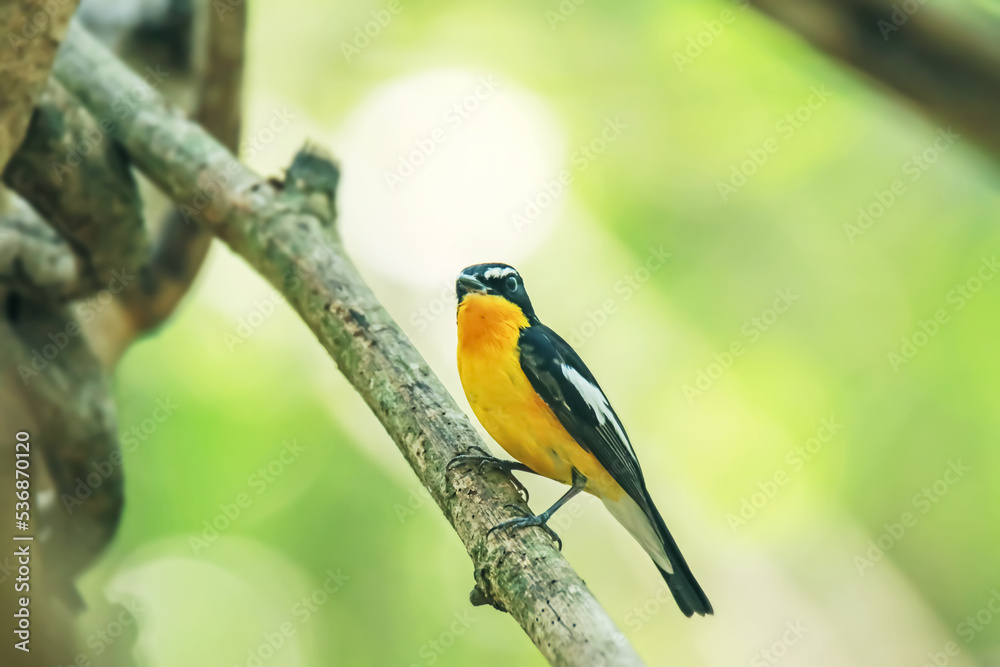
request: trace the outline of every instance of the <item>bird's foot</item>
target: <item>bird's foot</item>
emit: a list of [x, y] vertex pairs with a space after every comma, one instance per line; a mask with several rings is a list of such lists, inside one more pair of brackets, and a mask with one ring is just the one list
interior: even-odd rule
[[562, 541], [558, 534], [548, 526], [547, 522], [549, 517], [544, 514], [534, 515], [517, 505], [506, 505], [507, 508], [524, 516], [501, 522], [490, 529], [487, 533], [487, 538], [493, 533], [500, 530], [512, 529], [519, 529], [529, 527], [539, 527], [549, 535], [556, 544], [558, 549], [562, 551]]
[[477, 465], [477, 471], [481, 472], [487, 466], [499, 470], [507, 475], [511, 482], [522, 498], [523, 502], [527, 503], [529, 499], [529, 494], [525, 486], [511, 473], [515, 470], [528, 471], [524, 465], [514, 461], [508, 461], [494, 457], [485, 450], [477, 446], [471, 446], [466, 452], [479, 452], [476, 454], [468, 453], [456, 455], [447, 465], [445, 469], [450, 470], [463, 465]]
[[493, 461], [500, 462], [502, 461], [494, 457], [486, 450], [478, 446], [472, 445], [464, 453], [457, 455], [449, 461], [446, 467], [448, 471], [460, 465], [470, 465], [474, 463], [479, 463], [480, 469], [483, 464]]

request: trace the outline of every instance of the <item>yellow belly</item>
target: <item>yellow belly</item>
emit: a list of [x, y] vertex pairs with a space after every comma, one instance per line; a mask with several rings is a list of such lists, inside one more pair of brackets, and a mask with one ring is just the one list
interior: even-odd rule
[[[483, 316], [482, 309], [465, 303], [471, 299], [467, 295], [459, 312], [458, 369], [466, 396], [474, 412], [486, 430], [507, 453], [539, 474], [567, 484], [572, 483], [572, 468], [576, 469], [588, 479], [587, 490], [601, 497], [616, 499], [624, 492], [593, 456], [577, 444], [552, 411], [538, 395], [521, 369], [515, 342], [518, 328], [491, 327]], [[497, 298], [476, 296], [476, 300]]]

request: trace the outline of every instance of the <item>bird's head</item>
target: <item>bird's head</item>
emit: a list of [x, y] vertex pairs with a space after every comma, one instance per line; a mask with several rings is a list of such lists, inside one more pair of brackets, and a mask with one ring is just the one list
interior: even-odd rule
[[457, 298], [460, 307], [465, 299], [482, 297], [503, 299], [519, 308], [526, 318], [534, 320], [534, 312], [521, 277], [513, 267], [502, 263], [483, 263], [467, 267], [457, 276], [456, 287]]

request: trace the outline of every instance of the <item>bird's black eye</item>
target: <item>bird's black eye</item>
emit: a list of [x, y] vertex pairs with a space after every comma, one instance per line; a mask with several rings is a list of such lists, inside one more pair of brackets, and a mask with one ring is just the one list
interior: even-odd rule
[[509, 276], [506, 281], [506, 287], [507, 291], [513, 293], [517, 291], [518, 286], [517, 279], [513, 276]]

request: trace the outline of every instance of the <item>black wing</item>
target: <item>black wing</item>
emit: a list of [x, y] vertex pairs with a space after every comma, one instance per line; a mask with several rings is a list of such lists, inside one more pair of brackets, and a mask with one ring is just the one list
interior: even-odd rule
[[521, 330], [520, 338], [520, 365], [532, 386], [553, 411], [563, 426], [579, 445], [592, 454], [639, 506], [648, 511], [648, 496], [639, 463], [621, 423], [596, 380], [577, 353], [558, 334], [540, 323]]
[[553, 411], [563, 426], [579, 445], [592, 454], [643, 511], [659, 534], [664, 553], [672, 566], [672, 572], [659, 568], [684, 615], [713, 613], [712, 605], [696, 580], [648, 493], [638, 461], [622, 425], [596, 380], [574, 350], [557, 334], [541, 324], [535, 324], [520, 333], [520, 366], [534, 389]]

